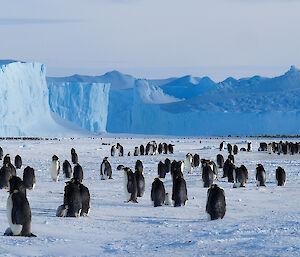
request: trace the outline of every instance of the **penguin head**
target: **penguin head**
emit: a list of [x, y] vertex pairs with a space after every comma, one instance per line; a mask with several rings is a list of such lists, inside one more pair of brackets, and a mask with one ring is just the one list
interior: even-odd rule
[[25, 193], [25, 189], [26, 190], [23, 182], [22, 179], [16, 176], [11, 176], [10, 180], [9, 181], [9, 193], [11, 194], [17, 192], [15, 191], [20, 191], [24, 193]]
[[74, 154], [76, 152], [74, 148], [71, 149], [71, 154]]
[[121, 170], [124, 169], [124, 165], [118, 165], [117, 168], [117, 170]]
[[55, 155], [52, 156], [52, 161], [58, 161], [60, 159]]

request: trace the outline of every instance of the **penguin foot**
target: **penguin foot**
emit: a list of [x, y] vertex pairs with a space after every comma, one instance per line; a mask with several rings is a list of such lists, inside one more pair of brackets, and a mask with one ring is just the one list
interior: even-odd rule
[[25, 235], [25, 237], [38, 237], [34, 234], [32, 233], [28, 235]]
[[4, 236], [13, 236], [13, 234], [10, 227], [8, 228], [7, 228], [4, 234]]

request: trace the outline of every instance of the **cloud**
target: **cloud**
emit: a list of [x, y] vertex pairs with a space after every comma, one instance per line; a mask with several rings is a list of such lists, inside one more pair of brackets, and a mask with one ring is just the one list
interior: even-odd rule
[[49, 19], [31, 18], [0, 18], [0, 25], [15, 25], [34, 24], [55, 24], [70, 23], [74, 23], [81, 22], [81, 20], [71, 19]]

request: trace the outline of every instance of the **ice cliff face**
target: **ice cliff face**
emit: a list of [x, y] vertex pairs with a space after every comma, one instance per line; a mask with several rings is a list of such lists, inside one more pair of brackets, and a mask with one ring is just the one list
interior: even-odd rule
[[48, 83], [49, 93], [50, 94], [49, 101], [51, 110], [62, 118], [71, 122], [90, 132], [102, 132], [106, 131], [107, 118], [108, 112], [108, 100], [110, 85], [111, 84], [97, 83], [69, 82], [54, 82]]
[[34, 63], [7, 62], [0, 65], [0, 135], [3, 136], [58, 136], [63, 134], [67, 130], [55, 123], [51, 115], [49, 105], [49, 96], [45, 76], [45, 65]]

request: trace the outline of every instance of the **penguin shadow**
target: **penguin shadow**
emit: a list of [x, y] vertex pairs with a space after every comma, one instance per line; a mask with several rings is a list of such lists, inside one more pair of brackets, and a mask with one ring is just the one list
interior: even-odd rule
[[207, 222], [207, 219], [202, 218], [198, 219], [193, 219], [175, 218], [166, 218], [156, 217], [146, 216], [142, 216], [140, 217], [136, 217], [132, 219], [132, 222], [135, 223], [144, 223], [158, 225], [162, 225], [166, 223], [192, 223]]
[[52, 217], [56, 216], [56, 209], [52, 209], [46, 208], [45, 209], [41, 208], [31, 208], [32, 215], [42, 216], [49, 217], [54, 216]]

